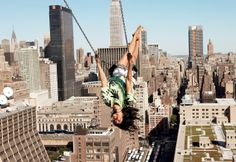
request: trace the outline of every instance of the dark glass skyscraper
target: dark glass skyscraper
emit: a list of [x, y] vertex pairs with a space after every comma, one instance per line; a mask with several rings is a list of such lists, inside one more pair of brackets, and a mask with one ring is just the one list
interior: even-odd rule
[[55, 5], [49, 7], [50, 29], [50, 38], [51, 38], [50, 42], [46, 48], [45, 51], [45, 56], [54, 62], [57, 63], [58, 85], [58, 96], [59, 101], [61, 101], [65, 100], [74, 95], [75, 75], [75, 70], [74, 66], [75, 62], [74, 55], [74, 49], [73, 30], [72, 11], [69, 9], [61, 6]]

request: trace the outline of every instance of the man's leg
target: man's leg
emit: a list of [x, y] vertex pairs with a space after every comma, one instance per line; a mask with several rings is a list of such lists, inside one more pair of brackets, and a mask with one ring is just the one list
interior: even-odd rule
[[[130, 52], [132, 56], [132, 60], [133, 64], [135, 63], [138, 56], [138, 54], [139, 50], [138, 50], [140, 45], [140, 41], [141, 31], [144, 29], [140, 26], [139, 26], [133, 36], [133, 38], [130, 44], [129, 45], [129, 52]], [[118, 64], [123, 65], [126, 67], [128, 66], [127, 53], [127, 51], [121, 58], [118, 63]]]

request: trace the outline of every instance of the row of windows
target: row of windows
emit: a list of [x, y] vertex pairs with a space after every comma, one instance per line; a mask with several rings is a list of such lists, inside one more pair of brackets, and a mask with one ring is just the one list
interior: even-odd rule
[[[210, 111], [208, 110], [215, 111], [219, 111], [219, 109], [215, 109], [213, 108], [211, 109], [192, 109], [192, 111]], [[221, 111], [225, 111], [225, 109], [220, 109]], [[182, 111], [185, 112], [185, 110]]]
[[236, 136], [227, 136], [227, 139], [236, 139]]
[[65, 122], [70, 121], [68, 122], [75, 121], [82, 121], [82, 119], [81, 118], [73, 119], [67, 118], [69, 119], [59, 119], [61, 118], [57, 119], [53, 119], [47, 118], [45, 119], [38, 119], [39, 123], [40, 121], [45, 122], [63, 122], [64, 121]]
[[[197, 113], [199, 112], [195, 113], [193, 111], [192, 116], [197, 115], [204, 116], [205, 115], [209, 115], [209, 113]], [[210, 113], [210, 115], [219, 115], [219, 113], [217, 112], [215, 113]], [[224, 113], [220, 114], [224, 116]], [[182, 114], [184, 116], [187, 114]]]
[[[209, 118], [209, 116], [204, 117], [206, 116], [201, 116], [201, 118]], [[193, 116], [193, 118], [199, 118], [199, 116], [195, 116], [197, 117]]]

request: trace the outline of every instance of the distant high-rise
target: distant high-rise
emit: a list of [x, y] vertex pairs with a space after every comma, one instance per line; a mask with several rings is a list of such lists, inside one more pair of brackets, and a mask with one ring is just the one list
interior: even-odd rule
[[49, 44], [50, 40], [50, 33], [46, 33], [44, 36], [44, 47], [45, 47]]
[[19, 57], [20, 74], [27, 83], [27, 88], [31, 89], [30, 90], [30, 92], [36, 91], [40, 89], [40, 72], [38, 56], [39, 56], [39, 50], [34, 46], [30, 46], [32, 47], [25, 48], [21, 48], [17, 53]]
[[11, 47], [10, 51], [15, 53], [18, 47], [16, 36], [16, 34], [13, 30], [12, 32], [11, 41]]
[[14, 61], [14, 53], [10, 52], [10, 41], [7, 39], [3, 39], [1, 42], [1, 47], [4, 51], [5, 59], [8, 63], [10, 65], [12, 65]]
[[10, 41], [7, 39], [3, 39], [1, 42], [1, 48], [5, 50], [3, 51], [9, 53], [10, 51]]
[[75, 70], [74, 63], [75, 65], [74, 52], [74, 48], [73, 29], [72, 12], [70, 9], [57, 5], [53, 5], [49, 7], [50, 27], [50, 38], [51, 40], [45, 50], [45, 57], [48, 58], [54, 62], [57, 63], [58, 89], [58, 97], [59, 101], [62, 101], [67, 99], [72, 96], [74, 96], [75, 82]]
[[84, 49], [82, 48], [80, 48], [76, 50], [77, 62], [77, 64], [83, 64], [84, 62], [84, 57], [85, 59], [84, 53]]
[[53, 62], [46, 58], [40, 58], [40, 78], [41, 88], [44, 89], [48, 89], [49, 93], [49, 99], [50, 97], [53, 101], [54, 102], [58, 101], [58, 93], [57, 76], [57, 64], [53, 63]]
[[195, 72], [196, 70], [197, 79], [199, 87], [203, 86], [202, 85], [202, 78], [204, 74], [204, 68], [203, 63], [204, 65], [203, 48], [203, 31], [202, 26], [189, 26], [188, 37], [189, 35], [189, 57], [188, 64], [189, 68], [192, 68]]
[[147, 135], [147, 132], [145, 132], [145, 126], [146, 118], [145, 113], [148, 109], [148, 93], [147, 82], [144, 81], [142, 77], [138, 77], [137, 79], [135, 92], [137, 101], [136, 104], [136, 108], [139, 109], [139, 114], [142, 119], [143, 119], [142, 121], [138, 121], [139, 131], [139, 136], [144, 137]]
[[148, 53], [150, 58], [150, 62], [152, 65], [156, 65], [157, 66], [159, 62], [160, 57], [159, 52], [158, 44], [149, 44], [148, 47]]
[[110, 7], [110, 47], [122, 46], [123, 44], [123, 38], [122, 21], [122, 17], [121, 13], [119, 0], [112, 0]]
[[29, 91], [26, 86], [26, 82], [24, 81], [22, 81], [21, 77], [18, 76], [18, 70], [17, 73], [12, 65], [11, 68], [5, 60], [4, 54], [5, 54], [3, 49], [0, 49], [0, 92], [2, 92], [3, 88], [6, 87], [10, 87], [13, 89], [14, 93], [14, 101], [22, 100], [25, 99], [29, 97]]
[[144, 78], [144, 80], [148, 79], [144, 76], [147, 74], [145, 70], [143, 69], [146, 69], [151, 66], [150, 65], [148, 53], [147, 37], [147, 32], [146, 30], [142, 30], [141, 33], [141, 37], [140, 46], [138, 59], [137, 66], [141, 68], [138, 69], [139, 71], [140, 76]]
[[209, 41], [207, 47], [207, 55], [210, 56], [214, 53], [214, 48], [211, 40], [209, 38]]
[[199, 57], [203, 57], [203, 33], [202, 26], [190, 26], [189, 29], [188, 33], [189, 35], [189, 66], [191, 67], [195, 67], [197, 63]]

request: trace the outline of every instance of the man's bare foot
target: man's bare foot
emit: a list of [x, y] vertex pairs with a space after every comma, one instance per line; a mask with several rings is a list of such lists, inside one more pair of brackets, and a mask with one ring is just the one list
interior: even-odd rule
[[141, 32], [143, 29], [143, 27], [141, 25], [139, 26], [138, 27], [135, 32], [135, 33], [132, 34], [133, 37], [137, 37], [138, 38], [140, 36]]

